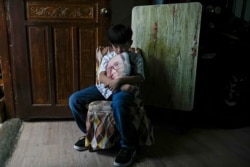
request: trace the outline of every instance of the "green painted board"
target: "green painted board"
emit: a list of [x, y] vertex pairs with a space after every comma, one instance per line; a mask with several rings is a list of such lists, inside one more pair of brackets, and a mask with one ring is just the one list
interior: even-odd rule
[[132, 11], [132, 24], [131, 24], [133, 31], [133, 47], [141, 48], [145, 62], [145, 71], [146, 79], [142, 87], [142, 94], [146, 105], [171, 109], [189, 111], [193, 109], [195, 89], [196, 72], [198, 52], [200, 29], [202, 6], [199, 2], [191, 2], [189, 3], [165, 4], [159, 5], [135, 6]]

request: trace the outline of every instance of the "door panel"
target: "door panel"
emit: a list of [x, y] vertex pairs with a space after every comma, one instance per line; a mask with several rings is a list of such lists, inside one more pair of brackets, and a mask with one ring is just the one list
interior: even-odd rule
[[13, 85], [16, 116], [24, 119], [39, 118], [72, 118], [68, 105], [68, 98], [73, 92], [91, 85], [95, 84], [95, 49], [100, 45], [107, 45], [106, 34], [107, 30], [110, 25], [110, 18], [100, 13], [100, 8], [110, 8], [109, 0], [92, 1], [88, 0], [68, 1], [70, 0], [58, 1], [28, 0], [9, 0], [7, 4], [10, 19], [9, 20], [10, 55], [12, 64], [11, 66], [13, 77]]

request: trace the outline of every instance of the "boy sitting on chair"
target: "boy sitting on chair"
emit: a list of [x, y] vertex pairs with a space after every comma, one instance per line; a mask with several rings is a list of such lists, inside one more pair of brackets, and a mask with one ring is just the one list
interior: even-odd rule
[[[86, 135], [86, 124], [87, 110], [86, 106], [93, 101], [102, 100], [108, 100], [112, 101], [112, 108], [116, 126], [120, 136], [120, 146], [121, 148], [114, 162], [114, 166], [127, 166], [131, 164], [136, 153], [136, 149], [138, 145], [138, 140], [137, 131], [133, 124], [130, 112], [131, 112], [130, 106], [134, 103], [135, 95], [139, 94], [139, 89], [138, 85], [144, 81], [144, 66], [142, 56], [138, 54], [128, 51], [132, 43], [132, 31], [130, 27], [127, 27], [121, 24], [118, 24], [111, 27], [108, 32], [108, 38], [114, 50], [103, 57], [99, 70], [98, 76], [100, 83], [78, 91], [72, 94], [69, 99], [69, 106], [76, 123], [81, 131]], [[111, 59], [120, 54], [128, 54], [127, 58], [124, 55], [124, 60], [130, 58], [131, 68], [127, 74], [123, 76], [118, 75], [120, 69], [122, 72], [126, 65], [125, 63], [119, 64], [112, 63]], [[75, 143], [74, 148], [79, 151], [83, 151], [89, 149], [85, 147], [85, 137], [83, 136]], [[119, 62], [123, 61], [122, 57], [117, 57], [115, 62]]]

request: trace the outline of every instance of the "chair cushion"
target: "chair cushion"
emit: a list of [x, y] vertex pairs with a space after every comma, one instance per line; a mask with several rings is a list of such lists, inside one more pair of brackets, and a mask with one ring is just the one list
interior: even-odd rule
[[122, 54], [118, 54], [112, 57], [110, 61], [108, 63], [106, 70], [107, 76], [110, 78], [115, 79], [130, 75], [131, 69], [130, 58], [128, 54], [126, 53], [120, 53]]
[[[86, 134], [85, 147], [91, 147], [92, 150], [107, 149], [112, 147], [115, 145], [119, 138], [115, 124], [113, 116], [113, 112], [111, 106], [111, 101], [95, 101], [90, 103], [89, 107], [89, 111], [88, 111], [86, 124], [88, 133]], [[139, 144], [142, 146], [151, 146], [154, 142], [153, 127], [150, 121], [147, 116], [143, 106], [142, 99], [136, 98], [131, 108], [131, 112], [133, 120], [132, 120], [134, 125], [138, 132], [139, 140]]]
[[[100, 46], [98, 48], [97, 46], [96, 53], [96, 83], [99, 84], [98, 72], [100, 67], [100, 66], [103, 56], [110, 52], [114, 51], [113, 50], [111, 47], [105, 46], [107, 47]], [[141, 49], [137, 48], [130, 48], [129, 51], [136, 53], [141, 54]]]
[[116, 132], [116, 128], [112, 110], [111, 105], [111, 101], [94, 101], [89, 104], [89, 109], [88, 109], [86, 125], [87, 131], [85, 142], [85, 146], [87, 147], [91, 147], [92, 150], [105, 149], [112, 148], [110, 147], [114, 146], [119, 137]]
[[111, 105], [111, 101], [99, 100], [101, 101], [94, 101], [89, 104], [88, 108], [89, 112], [98, 111], [105, 111], [103, 112], [108, 111], [112, 111]]

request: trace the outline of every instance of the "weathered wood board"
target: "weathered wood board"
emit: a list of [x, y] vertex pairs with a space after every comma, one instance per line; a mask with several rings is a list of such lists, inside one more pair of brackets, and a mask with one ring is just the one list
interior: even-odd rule
[[198, 52], [200, 29], [202, 7], [200, 3], [196, 2], [191, 2], [189, 3], [182, 3], [158, 5], [135, 6], [132, 11], [133, 46], [141, 48], [145, 62], [145, 71], [146, 79], [142, 87], [142, 94], [146, 105], [171, 109], [189, 111], [193, 109], [195, 88], [196, 72]]

